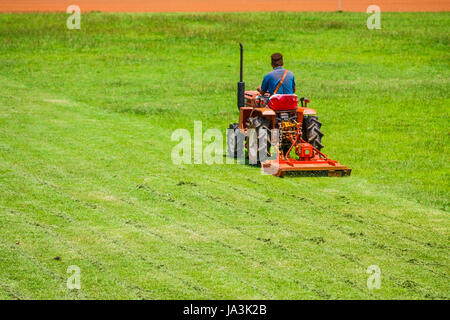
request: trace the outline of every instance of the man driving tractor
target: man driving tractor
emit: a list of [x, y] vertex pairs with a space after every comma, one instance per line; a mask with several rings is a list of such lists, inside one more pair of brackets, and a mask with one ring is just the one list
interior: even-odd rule
[[244, 160], [248, 159], [250, 164], [260, 164], [263, 171], [276, 176], [282, 176], [287, 173], [315, 172], [319, 171], [332, 176], [339, 176], [350, 175], [351, 169], [331, 159], [320, 151], [323, 147], [321, 141], [323, 134], [321, 130], [321, 123], [318, 119], [316, 110], [307, 106], [309, 99], [305, 97], [299, 98], [294, 94], [296, 87], [293, 73], [283, 68], [283, 57], [280, 53], [276, 53], [271, 56], [271, 63], [274, 70], [265, 76], [262, 84], [257, 91], [245, 91], [245, 83], [243, 79], [243, 46], [240, 42], [240, 80], [237, 84], [237, 104], [239, 111], [239, 122], [230, 124], [227, 133], [227, 140], [228, 156]]
[[271, 96], [275, 94], [291, 94], [295, 93], [296, 89], [295, 81], [293, 73], [283, 68], [283, 57], [281, 53], [275, 53], [271, 55], [271, 64], [274, 70], [266, 75], [263, 80], [262, 84], [257, 90], [263, 97], [265, 93], [269, 93]]

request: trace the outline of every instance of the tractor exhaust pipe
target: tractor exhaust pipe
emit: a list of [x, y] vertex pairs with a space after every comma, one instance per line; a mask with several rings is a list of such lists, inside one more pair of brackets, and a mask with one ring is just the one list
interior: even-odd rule
[[245, 82], [243, 82], [243, 53], [244, 49], [242, 43], [240, 43], [240, 81], [238, 82], [237, 91], [237, 99], [238, 109], [244, 107], [245, 103], [244, 95], [245, 93]]

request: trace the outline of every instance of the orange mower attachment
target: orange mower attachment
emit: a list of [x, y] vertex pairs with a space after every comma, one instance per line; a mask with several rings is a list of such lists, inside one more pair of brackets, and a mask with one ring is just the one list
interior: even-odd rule
[[[299, 159], [293, 159], [288, 156], [284, 157], [280, 154], [278, 158], [274, 160], [267, 160], [261, 163], [261, 168], [263, 172], [279, 177], [283, 177], [287, 172], [289, 175], [298, 174], [302, 174], [316, 172], [326, 173], [329, 176], [335, 176], [340, 177], [350, 175], [352, 170], [334, 160], [332, 160], [308, 143], [303, 142], [296, 146], [301, 148], [301, 153], [306, 156]], [[308, 157], [309, 153], [314, 155], [312, 157]]]

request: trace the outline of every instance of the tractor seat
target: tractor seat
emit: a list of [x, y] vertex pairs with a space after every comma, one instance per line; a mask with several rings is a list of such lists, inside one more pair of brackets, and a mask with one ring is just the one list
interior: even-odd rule
[[294, 110], [297, 108], [298, 104], [298, 96], [294, 94], [276, 94], [271, 96], [268, 103], [268, 107], [275, 111], [287, 111]]

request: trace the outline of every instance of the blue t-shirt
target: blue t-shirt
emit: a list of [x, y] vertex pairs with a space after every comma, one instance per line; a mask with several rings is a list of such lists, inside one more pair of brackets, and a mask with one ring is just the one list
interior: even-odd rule
[[[271, 93], [272, 96], [277, 86], [284, 74], [286, 70], [281, 67], [277, 67], [271, 72], [266, 75], [263, 80], [261, 87], [262, 91]], [[278, 90], [277, 94], [293, 94], [295, 86], [295, 81], [293, 73], [289, 70], [283, 83]]]

